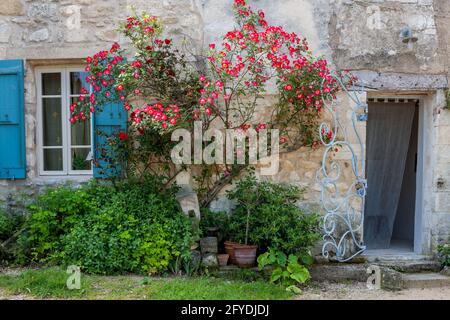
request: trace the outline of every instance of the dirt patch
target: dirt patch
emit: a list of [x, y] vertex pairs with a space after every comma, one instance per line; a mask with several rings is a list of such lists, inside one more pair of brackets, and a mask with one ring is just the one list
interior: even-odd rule
[[34, 298], [32, 297], [20, 294], [18, 295], [12, 295], [7, 293], [3, 290], [0, 287], [0, 300], [33, 300]]
[[359, 282], [353, 283], [335, 283], [324, 282], [320, 283], [312, 283], [309, 287], [304, 289], [303, 294], [297, 297], [297, 300], [450, 300], [450, 287], [438, 288], [414, 289], [406, 289], [401, 291], [397, 291], [371, 290], [367, 288], [366, 283]]

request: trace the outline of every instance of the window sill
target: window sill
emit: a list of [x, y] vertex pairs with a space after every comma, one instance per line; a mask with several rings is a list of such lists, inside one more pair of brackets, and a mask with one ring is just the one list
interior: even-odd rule
[[84, 174], [82, 175], [42, 175], [37, 177], [33, 179], [33, 182], [37, 183], [48, 184], [54, 183], [69, 182], [75, 182], [77, 183], [86, 182], [92, 179], [94, 175], [90, 174]]

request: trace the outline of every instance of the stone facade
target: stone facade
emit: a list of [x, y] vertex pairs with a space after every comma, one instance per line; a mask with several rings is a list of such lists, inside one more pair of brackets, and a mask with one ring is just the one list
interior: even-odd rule
[[[314, 53], [323, 55], [339, 68], [346, 68], [356, 72], [369, 88], [364, 96], [384, 96], [413, 95], [420, 98], [425, 108], [424, 119], [424, 165], [427, 171], [422, 180], [423, 190], [422, 253], [433, 252], [436, 243], [450, 237], [450, 111], [442, 109], [445, 104], [444, 92], [450, 77], [450, 1], [443, 0], [252, 0], [253, 7], [264, 8], [271, 23], [282, 25], [309, 39]], [[36, 150], [36, 97], [35, 68], [40, 66], [81, 64], [84, 57], [108, 46], [114, 41], [125, 44], [115, 31], [116, 26], [130, 11], [131, 5], [138, 11], [143, 10], [162, 17], [166, 28], [165, 33], [194, 54], [201, 54], [208, 43], [219, 40], [219, 36], [232, 26], [231, 6], [232, 0], [126, 0], [9, 0], [0, 2], [0, 59], [22, 59], [26, 60], [25, 96], [27, 168], [28, 179], [24, 181], [0, 181], [0, 199], [22, 191], [33, 193], [36, 187], [62, 181], [58, 178], [43, 178], [38, 176]], [[304, 204], [318, 209], [319, 187], [314, 177], [321, 163], [323, 150], [312, 151], [305, 148], [297, 152], [282, 155], [279, 174], [273, 180], [294, 183], [307, 188]], [[338, 187], [343, 190], [350, 185], [349, 154], [341, 151], [336, 156], [345, 169], [343, 182]], [[402, 42], [401, 31], [408, 26], [418, 41], [409, 45]], [[349, 110], [351, 103], [341, 96], [343, 108]], [[227, 205], [221, 200], [214, 203], [215, 208], [223, 208]]]

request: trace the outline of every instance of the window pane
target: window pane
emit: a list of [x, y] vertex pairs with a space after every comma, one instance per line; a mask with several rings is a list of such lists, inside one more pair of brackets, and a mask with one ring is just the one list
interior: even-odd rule
[[76, 124], [71, 125], [71, 145], [78, 146], [90, 146], [90, 121], [85, 121], [81, 122], [77, 122]]
[[61, 73], [43, 73], [42, 76], [42, 90], [43, 90], [42, 94], [45, 95], [61, 95]]
[[87, 72], [71, 72], [70, 75], [70, 80], [71, 94], [80, 94], [80, 91], [81, 87], [82, 87], [88, 91], [89, 91], [90, 85], [85, 81], [86, 75], [87, 77]]
[[45, 149], [43, 150], [44, 154], [44, 171], [62, 171], [63, 169], [63, 164], [62, 149]]
[[43, 108], [42, 112], [43, 124], [43, 146], [62, 146], [62, 135], [61, 102], [61, 98], [43, 98]]
[[88, 157], [90, 150], [90, 148], [73, 148], [71, 152], [72, 154], [72, 170], [90, 170], [91, 168], [91, 162], [90, 160], [86, 160]]

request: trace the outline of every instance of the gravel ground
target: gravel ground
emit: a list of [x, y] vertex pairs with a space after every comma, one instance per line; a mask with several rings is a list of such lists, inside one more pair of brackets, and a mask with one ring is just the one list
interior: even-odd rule
[[33, 300], [34, 298], [30, 296], [22, 295], [14, 295], [6, 294], [1, 288], [0, 291], [0, 300]]
[[[410, 289], [394, 292], [379, 290], [371, 290], [367, 289], [365, 283], [351, 283], [347, 284], [325, 283], [317, 284], [312, 287], [304, 289], [303, 294], [298, 296], [296, 300], [450, 300], [450, 287], [442, 288], [414, 289]], [[25, 300], [34, 299], [33, 297], [25, 295], [12, 295], [6, 294], [0, 288], [0, 300], [8, 299], [9, 300]]]
[[302, 295], [298, 296], [297, 300], [450, 300], [450, 287], [440, 288], [412, 289], [407, 289], [400, 291], [371, 290], [366, 287], [366, 283], [330, 283], [325, 282], [321, 283], [315, 283], [304, 290]]

